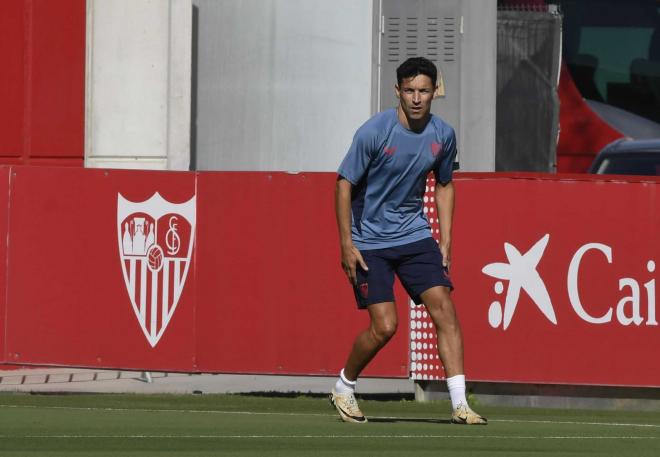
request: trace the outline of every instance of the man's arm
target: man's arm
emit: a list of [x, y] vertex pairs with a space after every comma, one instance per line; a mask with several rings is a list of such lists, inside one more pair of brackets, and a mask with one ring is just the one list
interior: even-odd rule
[[453, 183], [451, 181], [443, 185], [437, 181], [435, 188], [435, 202], [438, 213], [441, 237], [440, 244], [440, 249], [443, 256], [443, 266], [448, 268], [451, 263], [451, 234], [453, 219], [455, 192]]
[[355, 285], [357, 281], [356, 276], [356, 265], [359, 263], [364, 270], [368, 270], [367, 266], [362, 257], [360, 252], [353, 244], [351, 233], [351, 202], [352, 184], [344, 178], [337, 179], [335, 195], [335, 204], [336, 216], [340, 240], [342, 267], [351, 283]]

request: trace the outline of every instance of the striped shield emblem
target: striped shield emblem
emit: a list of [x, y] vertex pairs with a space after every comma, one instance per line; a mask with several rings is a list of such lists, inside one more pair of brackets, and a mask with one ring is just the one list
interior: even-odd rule
[[196, 196], [184, 203], [174, 204], [169, 202], [156, 192], [151, 198], [142, 202], [131, 202], [118, 193], [117, 206], [117, 223], [119, 250], [124, 280], [134, 312], [144, 334], [151, 346], [155, 347], [166, 329], [175, 311], [185, 285], [194, 244], [196, 212]]

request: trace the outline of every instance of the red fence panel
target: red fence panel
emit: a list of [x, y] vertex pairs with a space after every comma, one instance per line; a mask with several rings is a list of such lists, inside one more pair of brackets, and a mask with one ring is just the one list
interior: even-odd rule
[[30, 164], [69, 165], [81, 166], [84, 153], [85, 95], [85, 76], [86, 0], [36, 1], [32, 0], [31, 22], [30, 77], [31, 91], [29, 99], [31, 143], [28, 160]]
[[[660, 254], [659, 179], [627, 181], [622, 178], [515, 176], [466, 174], [457, 181], [457, 203], [453, 256], [453, 276], [457, 287], [454, 295], [465, 336], [466, 371], [472, 380], [513, 382], [660, 386], [660, 373], [652, 352], [660, 341], [657, 304], [657, 264]], [[442, 373], [430, 369], [422, 373], [434, 378]]]
[[2, 2], [0, 18], [0, 52], [2, 69], [0, 76], [0, 163], [7, 164], [55, 165], [62, 166], [82, 166], [84, 153], [85, 69], [85, 34], [86, 0], [14, 0]]
[[0, 16], [0, 56], [2, 56], [2, 71], [0, 71], [0, 115], [0, 157], [19, 157], [23, 149], [24, 135], [24, 119], [25, 115], [24, 96], [26, 83], [24, 75], [24, 45], [25, 41], [24, 36], [25, 19], [24, 6], [18, 2], [4, 2]]
[[[5, 294], [0, 289], [0, 314], [3, 318], [3, 361], [17, 363], [202, 372], [333, 374], [341, 367], [357, 332], [367, 326], [367, 314], [356, 311], [350, 287], [341, 271], [333, 204], [333, 173], [190, 173], [11, 167], [0, 172], [0, 208], [10, 208], [0, 223], [0, 235], [7, 238]], [[466, 372], [473, 381], [660, 386], [660, 372], [651, 352], [660, 340], [657, 288], [660, 220], [657, 195], [660, 179], [627, 180], [614, 178], [537, 175], [463, 174], [456, 177], [457, 196], [452, 274], [456, 287], [454, 297], [465, 335]], [[443, 376], [434, 358], [434, 336], [421, 314], [412, 313], [404, 292], [397, 286], [401, 330], [364, 375], [403, 377], [410, 371], [416, 380]]]
[[178, 203], [189, 200], [195, 193], [195, 173], [178, 173], [30, 167], [15, 167], [12, 184], [9, 223], [8, 299], [6, 345], [8, 362], [16, 363], [135, 368], [149, 367], [174, 370], [190, 370], [194, 359], [194, 280], [187, 283], [175, 315], [167, 329], [168, 335], [154, 349], [145, 336], [133, 309], [124, 279], [118, 241], [118, 195], [137, 203], [149, 199], [157, 190], [170, 201]]
[[[366, 312], [357, 312], [351, 289], [341, 269], [333, 199], [336, 175], [328, 173], [309, 173], [293, 175], [284, 173], [200, 173], [198, 180], [199, 211], [197, 273], [198, 311], [197, 318], [199, 369], [205, 371], [254, 372], [255, 368], [270, 373], [322, 374], [335, 373], [343, 366], [354, 337], [369, 324]], [[405, 328], [364, 373], [371, 375], [408, 376], [408, 360]], [[400, 307], [405, 314], [406, 299], [400, 299]], [[399, 289], [399, 297], [406, 296]]]
[[[11, 192], [9, 272], [7, 358], [10, 363], [135, 368], [181, 371], [312, 374], [336, 373], [343, 363], [354, 337], [368, 322], [366, 314], [356, 312], [351, 290], [340, 269], [332, 196], [335, 177], [328, 174], [289, 175], [281, 173], [182, 173], [33, 168], [15, 168]], [[172, 315], [165, 326], [161, 314], [163, 288], [161, 275], [152, 284], [149, 264], [140, 272], [139, 262], [134, 267], [120, 252], [126, 224], [138, 218], [148, 220], [156, 209], [148, 203], [142, 209], [131, 207], [121, 213], [121, 202], [148, 202], [157, 193], [167, 202], [181, 204], [195, 198], [194, 246], [180, 297], [171, 309]], [[365, 373], [371, 375], [408, 376], [405, 330]], [[183, 217], [174, 222], [165, 218], [154, 232], [166, 258], [169, 229], [176, 223], [182, 236]], [[140, 287], [129, 288], [131, 269], [139, 285], [141, 277], [146, 277], [144, 304], [140, 305]], [[406, 307], [403, 291], [398, 289], [401, 307]]]

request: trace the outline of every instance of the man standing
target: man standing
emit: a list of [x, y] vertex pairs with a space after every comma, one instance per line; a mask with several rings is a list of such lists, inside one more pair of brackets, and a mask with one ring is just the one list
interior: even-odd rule
[[[398, 106], [375, 115], [357, 130], [351, 146], [338, 171], [335, 200], [341, 248], [342, 266], [353, 287], [358, 307], [367, 310], [371, 319], [369, 328], [358, 335], [331, 395], [331, 400], [343, 421], [361, 423], [368, 422], [357, 405], [354, 395], [357, 377], [377, 353], [395, 333], [398, 319], [394, 301], [393, 284], [395, 272], [415, 304], [425, 304], [437, 331], [439, 355], [443, 363], [453, 408], [452, 422], [462, 424], [486, 424], [487, 420], [470, 409], [466, 401], [462, 335], [450, 295], [453, 286], [448, 275], [450, 262], [451, 232], [454, 202], [454, 187], [451, 180], [456, 150], [455, 134], [452, 127], [430, 112], [431, 104], [437, 89], [437, 69], [432, 62], [423, 57], [409, 58], [398, 67], [395, 90], [400, 102]], [[440, 247], [432, 237], [430, 227], [423, 210], [423, 198], [427, 175], [432, 170], [436, 177], [435, 199], [441, 223]]]

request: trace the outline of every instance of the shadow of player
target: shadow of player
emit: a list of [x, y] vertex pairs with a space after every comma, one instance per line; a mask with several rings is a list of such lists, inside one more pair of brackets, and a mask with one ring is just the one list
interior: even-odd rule
[[368, 421], [372, 423], [397, 423], [401, 422], [406, 423], [418, 423], [441, 424], [452, 424], [450, 419], [424, 418], [409, 418], [387, 417], [368, 417]]

